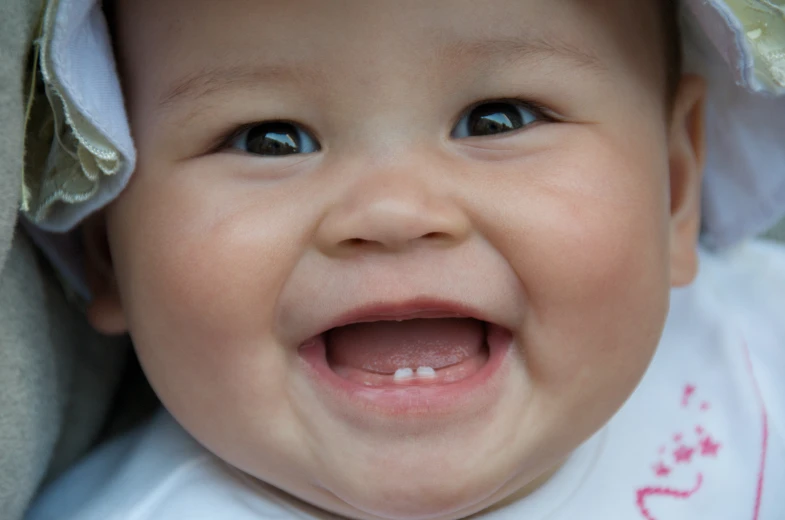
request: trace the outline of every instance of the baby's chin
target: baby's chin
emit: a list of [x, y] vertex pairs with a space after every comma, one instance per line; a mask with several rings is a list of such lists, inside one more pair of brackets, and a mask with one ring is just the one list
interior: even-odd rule
[[378, 468], [366, 475], [367, 481], [358, 481], [345, 474], [336, 474], [334, 480], [322, 482], [324, 493], [330, 503], [318, 504], [327, 510], [354, 518], [396, 520], [457, 520], [503, 504], [512, 497], [520, 498], [534, 491], [547, 480], [559, 468], [527, 468], [520, 474], [521, 468], [511, 467], [509, 460], [503, 464], [491, 463], [479, 466], [474, 462], [461, 466], [460, 461], [420, 463], [412, 467], [393, 464], [384, 468]]
[[353, 518], [411, 520], [417, 519], [452, 520], [466, 517], [492, 507], [513, 495], [527, 494], [546, 480], [580, 442], [579, 438], [565, 438], [560, 435], [545, 436], [535, 427], [522, 427], [523, 414], [516, 414], [501, 406], [496, 416], [485, 416], [482, 421], [454, 425], [442, 431], [422, 432], [409, 439], [394, 434], [384, 440], [377, 436], [346, 436], [347, 442], [321, 450], [325, 457], [315, 467], [319, 469], [314, 479], [319, 484], [315, 496], [303, 498], [324, 509]]
[[487, 509], [515, 492], [517, 488], [510, 488], [509, 476], [499, 468], [444, 468], [437, 467], [425, 469], [421, 465], [416, 468], [395, 467], [377, 472], [376, 480], [365, 482], [345, 482], [343, 476], [338, 476], [338, 480], [327, 483], [324, 488], [327, 495], [334, 497], [334, 502], [326, 507], [336, 512], [363, 519], [408, 520], [430, 519], [437, 520], [450, 520], [462, 518]]

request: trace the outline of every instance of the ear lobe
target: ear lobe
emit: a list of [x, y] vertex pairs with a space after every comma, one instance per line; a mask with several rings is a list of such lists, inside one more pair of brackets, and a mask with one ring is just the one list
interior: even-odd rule
[[698, 268], [697, 248], [701, 222], [701, 189], [702, 177], [705, 161], [705, 103], [706, 89], [705, 80], [699, 76], [687, 75], [682, 79], [675, 101], [671, 121], [669, 142], [670, 190], [671, 286], [676, 287], [685, 286], [692, 282], [697, 274]]
[[87, 281], [91, 294], [91, 300], [87, 306], [87, 319], [91, 326], [100, 333], [107, 335], [121, 335], [127, 333], [127, 325], [117, 284], [107, 237], [105, 219], [103, 215], [97, 215], [87, 220], [82, 226], [82, 237], [85, 254], [85, 269]]

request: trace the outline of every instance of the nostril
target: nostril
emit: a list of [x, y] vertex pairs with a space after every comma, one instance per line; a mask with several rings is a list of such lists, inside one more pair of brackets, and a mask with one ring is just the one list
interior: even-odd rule
[[343, 245], [351, 247], [361, 247], [371, 243], [372, 241], [360, 238], [353, 238], [342, 241]]
[[426, 234], [422, 236], [423, 239], [434, 240], [445, 240], [449, 238], [449, 234], [448, 233], [440, 232], [432, 232]]

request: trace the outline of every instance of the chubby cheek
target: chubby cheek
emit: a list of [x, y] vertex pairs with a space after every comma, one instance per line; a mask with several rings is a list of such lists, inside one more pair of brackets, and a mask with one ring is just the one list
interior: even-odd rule
[[132, 184], [109, 213], [109, 232], [122, 301], [137, 352], [150, 380], [164, 403], [181, 422], [204, 437], [199, 439], [210, 447], [211, 439], [234, 438], [237, 434], [228, 430], [238, 413], [254, 422], [269, 424], [270, 416], [277, 416], [283, 433], [287, 424], [286, 367], [294, 353], [280, 347], [272, 329], [273, 305], [297, 251], [296, 231], [263, 200], [237, 187], [224, 188], [207, 182], [192, 182], [174, 175], [172, 180], [151, 179], [155, 173], [140, 169]]
[[546, 409], [557, 409], [577, 423], [579, 417], [587, 417], [587, 424], [604, 420], [627, 398], [647, 367], [659, 339], [667, 311], [669, 292], [667, 166], [651, 152], [620, 161], [618, 151], [604, 150], [600, 143], [579, 154], [581, 161], [571, 161], [569, 157], [546, 157], [547, 166], [528, 165], [533, 172], [548, 171], [549, 177], [535, 178], [523, 189], [514, 189], [511, 182], [494, 218], [520, 224], [492, 236], [524, 284], [527, 311], [519, 335], [529, 376], [538, 391], [539, 405]]
[[[602, 395], [621, 396], [636, 383], [647, 365], [660, 334], [667, 308], [668, 288], [667, 272], [662, 267], [662, 252], [641, 240], [636, 240], [635, 235], [654, 237], [658, 230], [645, 226], [637, 226], [608, 219], [594, 212], [573, 229], [564, 229], [560, 234], [563, 241], [543, 236], [538, 245], [551, 256], [552, 262], [532, 262], [533, 281], [527, 288], [532, 310], [527, 317], [523, 331], [528, 363], [535, 378], [547, 388], [563, 392], [567, 383], [579, 393], [590, 388]], [[627, 233], [636, 227], [638, 233]]]

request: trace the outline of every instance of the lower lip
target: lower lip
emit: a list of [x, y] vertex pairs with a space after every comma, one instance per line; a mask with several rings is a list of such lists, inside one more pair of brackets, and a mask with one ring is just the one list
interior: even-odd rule
[[301, 347], [299, 351], [305, 372], [318, 390], [317, 395], [325, 401], [325, 405], [339, 413], [353, 415], [361, 411], [363, 416], [374, 415], [399, 418], [410, 417], [425, 417], [454, 416], [458, 414], [472, 414], [493, 405], [500, 397], [513, 337], [509, 332], [494, 325], [490, 325], [487, 336], [488, 356], [487, 362], [473, 375], [457, 382], [441, 384], [370, 387], [344, 379], [335, 373], [327, 363], [326, 348], [323, 337], [316, 338]]

